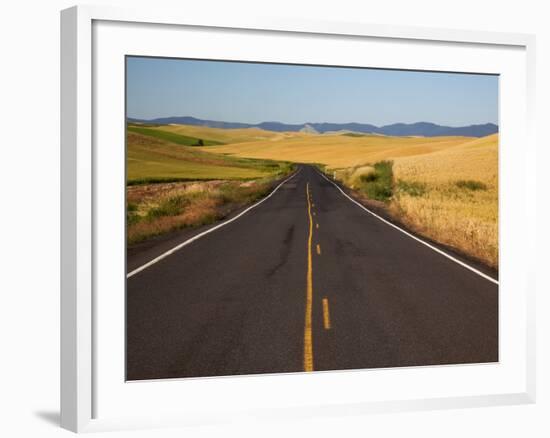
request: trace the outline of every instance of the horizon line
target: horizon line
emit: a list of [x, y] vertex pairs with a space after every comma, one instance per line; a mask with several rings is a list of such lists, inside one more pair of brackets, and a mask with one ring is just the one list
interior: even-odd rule
[[317, 122], [309, 121], [300, 123], [290, 122], [283, 122], [276, 120], [266, 120], [256, 123], [236, 121], [232, 121], [211, 119], [205, 119], [193, 116], [185, 115], [162, 116], [151, 118], [145, 118], [126, 116], [126, 119], [135, 119], [135, 120], [151, 122], [159, 119], [176, 118], [192, 118], [196, 120], [224, 123], [236, 123], [255, 126], [265, 123], [277, 123], [287, 125], [296, 125], [296, 126], [316, 124], [337, 124], [341, 125], [350, 124], [371, 125], [377, 128], [381, 128], [398, 124], [413, 125], [423, 123], [432, 124], [438, 126], [443, 126], [453, 128], [488, 125], [493, 125], [499, 127], [499, 123], [489, 122], [482, 122], [465, 125], [455, 125], [445, 124], [445, 125], [423, 120], [408, 123], [406, 122], [394, 122], [382, 125], [378, 125], [367, 122], [329, 122], [325, 121], [321, 122]]

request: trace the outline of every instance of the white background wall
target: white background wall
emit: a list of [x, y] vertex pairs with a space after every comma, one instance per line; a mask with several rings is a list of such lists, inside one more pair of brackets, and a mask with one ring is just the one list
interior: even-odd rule
[[[0, 31], [1, 64], [0, 70], [0, 285], [0, 435], [7, 436], [47, 437], [70, 434], [57, 428], [58, 415], [59, 313], [59, 10], [73, 5], [73, 1], [57, 0], [29, 0], [2, 4]], [[537, 123], [539, 142], [538, 171], [540, 200], [548, 199], [550, 177], [546, 163], [550, 158], [545, 133], [549, 126], [548, 109], [550, 70], [550, 27], [544, 1], [505, 2], [501, 0], [463, 0], [452, 2], [437, 0], [387, 0], [383, 1], [341, 0], [323, 3], [319, 0], [280, 0], [267, 2], [254, 0], [202, 1], [163, 0], [139, 1], [95, 1], [99, 4], [193, 8], [215, 11], [228, 16], [243, 14], [281, 16], [380, 23], [535, 33], [538, 39], [537, 70], [538, 89]], [[550, 350], [548, 313], [550, 309], [549, 288], [543, 282], [550, 260], [545, 248], [550, 247], [549, 233], [541, 226], [550, 222], [549, 208], [539, 201], [538, 296], [538, 400], [537, 405], [320, 419], [259, 426], [254, 424], [179, 430], [132, 432], [139, 436], [282, 436], [342, 437], [347, 436], [442, 436], [451, 437], [484, 436], [550, 436], [550, 386], [548, 375]], [[130, 436], [130, 431], [107, 436]]]

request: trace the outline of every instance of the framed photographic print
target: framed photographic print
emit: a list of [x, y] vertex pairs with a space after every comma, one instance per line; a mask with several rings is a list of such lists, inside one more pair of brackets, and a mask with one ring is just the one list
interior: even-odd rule
[[62, 426], [75, 431], [209, 423], [233, 419], [288, 417], [534, 402], [534, 318], [530, 258], [535, 221], [529, 209], [517, 205], [534, 198], [534, 146], [532, 135], [534, 38], [523, 35], [268, 19], [233, 22], [184, 14], [77, 6], [62, 12]]

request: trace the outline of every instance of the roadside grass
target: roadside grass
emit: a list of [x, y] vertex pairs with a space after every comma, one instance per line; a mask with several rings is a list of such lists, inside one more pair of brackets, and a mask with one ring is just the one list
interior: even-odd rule
[[146, 127], [129, 124], [127, 127], [127, 131], [149, 136], [180, 145], [193, 146], [204, 146], [219, 145], [223, 144], [222, 142], [184, 135], [155, 128], [157, 127]]
[[154, 236], [189, 227], [195, 227], [211, 223], [224, 218], [234, 210], [254, 202], [267, 194], [273, 185], [273, 180], [269, 179], [243, 182], [239, 181], [218, 181], [157, 184], [153, 186], [132, 186], [127, 188], [127, 244], [134, 244]]
[[332, 172], [333, 176], [350, 188], [356, 190], [365, 195], [370, 199], [387, 203], [393, 195], [393, 169], [392, 171], [393, 161], [385, 160], [376, 163], [361, 166], [357, 166], [347, 169], [341, 169]]
[[392, 171], [393, 161], [381, 161], [373, 164], [373, 172], [366, 173], [360, 176], [360, 190], [365, 193], [368, 198], [379, 201], [389, 202], [393, 194], [393, 169]]
[[498, 268], [498, 213], [497, 190], [471, 192], [469, 189], [462, 189], [452, 184], [445, 185], [429, 184], [422, 195], [415, 195], [405, 192], [399, 192], [391, 206], [391, 212], [408, 226], [420, 234], [439, 242], [458, 249], [486, 263], [494, 268]]
[[191, 201], [188, 197], [181, 195], [174, 196], [170, 196], [160, 200], [158, 206], [153, 207], [148, 210], [146, 218], [149, 220], [153, 220], [160, 217], [169, 216], [176, 216], [182, 213], [186, 206], [190, 205]]
[[126, 207], [126, 221], [128, 225], [136, 224], [139, 220], [138, 211], [138, 205], [135, 203], [131, 202], [127, 202]]
[[369, 165], [365, 165], [361, 166], [355, 166], [350, 168], [338, 169], [332, 171], [332, 176], [336, 179], [340, 180], [347, 186], [353, 189], [357, 189], [360, 184], [360, 180], [363, 175], [366, 175], [374, 172], [373, 166]]

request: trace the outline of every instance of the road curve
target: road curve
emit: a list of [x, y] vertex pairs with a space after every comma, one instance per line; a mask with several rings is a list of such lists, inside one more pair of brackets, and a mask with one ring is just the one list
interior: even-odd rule
[[[299, 173], [280, 187], [270, 198], [234, 221], [200, 238], [127, 279], [126, 306], [127, 351], [127, 380], [407, 366], [491, 362], [498, 361], [498, 285], [454, 262], [369, 214], [353, 203], [311, 166], [303, 166]], [[127, 265], [136, 267], [136, 263], [129, 259]]]

